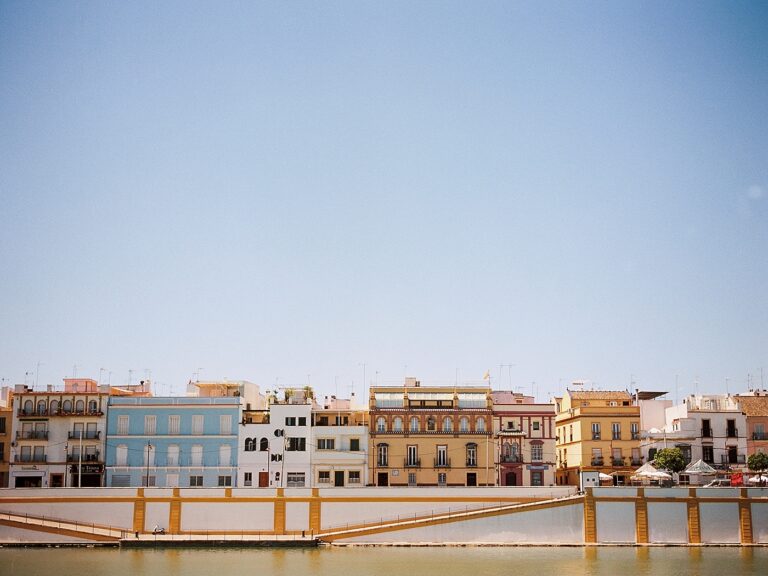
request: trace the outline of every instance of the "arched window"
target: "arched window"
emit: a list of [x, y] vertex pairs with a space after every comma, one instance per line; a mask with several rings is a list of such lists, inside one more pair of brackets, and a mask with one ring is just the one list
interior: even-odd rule
[[244, 447], [244, 451], [247, 452], [253, 451], [253, 439], [251, 438], [246, 438], [245, 440]]
[[24, 404], [24, 408], [23, 410], [24, 414], [32, 414], [33, 412], [33, 404], [32, 400], [26, 400]]
[[512, 462], [516, 462], [520, 461], [519, 454], [519, 448], [518, 444], [514, 443], [510, 445], [510, 457]]
[[75, 409], [76, 413], [84, 413], [85, 404], [83, 400], [77, 400], [75, 405]]
[[435, 431], [436, 424], [435, 419], [434, 417], [430, 416], [427, 420], [427, 430], [430, 431]]
[[98, 410], [98, 404], [96, 400], [91, 400], [89, 403], [89, 412], [92, 413], [96, 413]]
[[452, 432], [453, 430], [453, 419], [450, 417], [446, 417], [443, 421], [443, 431], [446, 432]]
[[396, 432], [402, 432], [403, 430], [403, 419], [399, 416], [394, 418], [393, 423], [393, 431]]
[[460, 427], [460, 432], [465, 433], [469, 431], [469, 421], [467, 417], [461, 417], [460, 420], [459, 429]]
[[376, 423], [376, 431], [379, 432], [385, 432], [386, 430], [386, 421], [384, 417], [378, 417]]
[[419, 423], [419, 419], [416, 417], [412, 417], [410, 420], [410, 431], [413, 432], [418, 432], [420, 427]]
[[265, 437], [260, 439], [260, 451], [268, 451], [269, 449], [269, 442], [268, 438]]
[[377, 465], [385, 467], [388, 466], [388, 444], [379, 444], [377, 447]]
[[50, 412], [51, 414], [55, 414], [58, 412], [59, 408], [59, 404], [58, 400], [51, 400], [49, 407], [50, 408]]
[[485, 419], [482, 417], [478, 417], [476, 421], [476, 431], [479, 432], [485, 432], [486, 430], [485, 423]]
[[45, 400], [39, 400], [37, 404], [37, 414], [41, 415], [45, 414], [46, 410], [46, 404]]
[[68, 399], [63, 402], [63, 412], [67, 413], [71, 413], [72, 411], [72, 401]]
[[473, 443], [468, 443], [466, 446], [466, 467], [477, 467], [477, 444]]

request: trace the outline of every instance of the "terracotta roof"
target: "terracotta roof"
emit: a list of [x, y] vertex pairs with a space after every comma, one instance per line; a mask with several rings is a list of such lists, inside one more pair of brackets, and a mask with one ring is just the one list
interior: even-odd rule
[[580, 391], [568, 390], [569, 396], [573, 399], [578, 399], [582, 400], [593, 399], [620, 400], [631, 400], [632, 398], [631, 394], [626, 391], [599, 391], [595, 390], [587, 391]]
[[739, 396], [738, 400], [741, 406], [742, 411], [748, 416], [768, 416], [768, 396]]

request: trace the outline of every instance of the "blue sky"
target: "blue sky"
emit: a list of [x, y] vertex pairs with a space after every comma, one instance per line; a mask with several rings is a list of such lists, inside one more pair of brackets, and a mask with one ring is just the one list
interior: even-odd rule
[[3, 2], [0, 8], [0, 375], [6, 382], [56, 383], [73, 372], [118, 383], [150, 373], [159, 393], [178, 392], [198, 369], [201, 378], [249, 379], [265, 387], [312, 384], [324, 394], [362, 392], [363, 379], [399, 383], [407, 372], [429, 383], [478, 382], [490, 367], [496, 387], [530, 389], [534, 381], [542, 398], [578, 378], [609, 389], [639, 388], [691, 392], [696, 379], [702, 391], [743, 390], [768, 364], [768, 5], [761, 2], [338, 2]]

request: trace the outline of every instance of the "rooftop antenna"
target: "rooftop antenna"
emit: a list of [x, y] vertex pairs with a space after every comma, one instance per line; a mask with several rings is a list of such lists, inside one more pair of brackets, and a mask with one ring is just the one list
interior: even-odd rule
[[73, 367], [73, 378], [76, 378], [78, 365], [76, 364], [74, 364]]
[[130, 386], [132, 383], [132, 379], [133, 369], [129, 369], [128, 371], [129, 375], [129, 380], [128, 385]]
[[39, 361], [37, 363], [35, 374], [35, 389], [37, 389], [38, 385], [38, 379], [40, 366], [44, 364]]
[[725, 381], [726, 395], [729, 396], [729, 377], [725, 377]]
[[677, 373], [675, 376], [675, 405], [677, 405], [678, 401], [678, 379], [679, 375]]

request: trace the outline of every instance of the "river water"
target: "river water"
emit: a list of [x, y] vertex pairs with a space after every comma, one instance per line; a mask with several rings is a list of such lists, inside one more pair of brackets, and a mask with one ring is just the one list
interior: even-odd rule
[[743, 576], [768, 574], [768, 548], [649, 548], [611, 547], [589, 548], [573, 547], [417, 548], [368, 547], [362, 548], [278, 549], [162, 549], [137, 550], [65, 548], [0, 549], [0, 576], [134, 576], [145, 575], [224, 576], [244, 574], [302, 576], [397, 576], [411, 574], [422, 576], [557, 576], [584, 575], [721, 576], [733, 574]]

